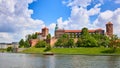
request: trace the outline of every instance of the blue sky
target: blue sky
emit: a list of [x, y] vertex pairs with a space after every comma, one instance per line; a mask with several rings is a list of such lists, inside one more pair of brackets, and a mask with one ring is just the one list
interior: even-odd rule
[[57, 22], [59, 29], [81, 29], [84, 27], [86, 27], [90, 29], [94, 29], [101, 28], [105, 30], [105, 24], [110, 21], [114, 24], [114, 34], [117, 34], [120, 38], [120, 0], [0, 0], [0, 42], [18, 42], [21, 38], [25, 39], [25, 37], [27, 34], [31, 34], [35, 32], [41, 32], [41, 28], [45, 27], [45, 26], [49, 28], [49, 33], [51, 33], [53, 37], [54, 35], [54, 29]]
[[35, 12], [32, 14], [32, 18], [35, 19], [39, 19], [44, 21], [46, 25], [48, 25], [53, 22], [57, 22], [56, 21], [59, 17], [63, 17], [63, 20], [67, 19], [70, 15], [70, 8], [63, 4], [62, 1], [63, 0], [38, 0], [34, 2], [29, 5], [29, 9], [31, 9]]
[[[62, 3], [65, 1], [67, 2], [69, 0], [37, 0], [33, 2], [34, 3], [29, 4], [29, 9], [31, 9], [35, 12], [30, 16], [34, 19], [39, 19], [44, 21], [47, 26], [51, 24], [50, 23], [56, 22], [56, 21], [59, 17], [63, 17], [61, 18], [64, 20], [68, 19], [69, 16], [70, 18], [71, 8], [72, 7], [66, 6], [67, 5]], [[120, 4], [119, 3], [115, 3], [115, 1], [111, 0], [105, 0], [100, 7], [101, 8], [100, 12], [105, 12], [103, 11], [109, 10], [113, 11], [117, 9], [118, 8], [120, 8]], [[86, 7], [87, 9], [88, 10], [89, 10], [95, 6], [97, 4], [102, 2], [99, 0], [93, 0], [95, 1], [91, 2], [91, 4]], [[92, 22], [97, 18], [98, 14], [90, 17], [91, 22]]]

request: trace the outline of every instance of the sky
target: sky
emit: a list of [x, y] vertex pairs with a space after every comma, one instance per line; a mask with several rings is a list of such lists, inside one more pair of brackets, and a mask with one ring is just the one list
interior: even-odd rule
[[25, 36], [29, 34], [31, 34], [35, 32], [41, 32], [41, 28], [46, 27], [50, 28], [49, 29], [49, 33], [53, 36], [54, 36], [54, 29], [56, 24], [58, 24], [58, 27], [61, 29], [81, 29], [84, 27], [86, 27], [90, 29], [94, 29], [101, 28], [105, 30], [105, 24], [110, 21], [111, 22], [113, 23], [114, 30], [114, 34], [118, 35], [120, 38], [120, 0], [0, 0], [0, 43], [6, 42], [4, 43], [13, 42], [18, 42], [21, 38], [25, 39]]

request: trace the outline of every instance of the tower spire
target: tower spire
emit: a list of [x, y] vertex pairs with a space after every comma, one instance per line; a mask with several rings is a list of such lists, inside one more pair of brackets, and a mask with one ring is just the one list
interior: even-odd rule
[[55, 31], [58, 29], [58, 24], [56, 24]]

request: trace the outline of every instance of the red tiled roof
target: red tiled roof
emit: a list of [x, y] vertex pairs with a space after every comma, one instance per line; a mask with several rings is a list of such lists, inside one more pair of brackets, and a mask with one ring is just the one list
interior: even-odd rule
[[88, 30], [88, 32], [95, 32], [97, 30]]
[[76, 32], [81, 32], [81, 30], [67, 30], [63, 31], [67, 33], [68, 31], [70, 33], [74, 32], [78, 33]]
[[101, 29], [95, 29], [99, 31], [100, 30], [104, 30], [100, 28]]
[[[66, 30], [63, 32], [70, 33], [78, 33], [83, 31], [81, 30]], [[88, 30], [88, 32], [95, 32], [97, 30]]]

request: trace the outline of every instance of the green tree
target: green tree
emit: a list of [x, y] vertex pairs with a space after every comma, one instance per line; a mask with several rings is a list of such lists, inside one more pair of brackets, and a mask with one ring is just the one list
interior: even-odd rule
[[117, 35], [113, 35], [111, 38], [110, 42], [109, 47], [111, 47], [114, 53], [116, 51], [117, 47], [120, 47], [120, 40]]
[[74, 32], [74, 38], [76, 38], [76, 34]]
[[87, 28], [83, 28], [81, 34], [83, 36], [88, 36], [89, 34], [89, 33]]
[[32, 39], [37, 39], [38, 34], [37, 33], [33, 33], [32, 35]]
[[24, 43], [24, 47], [27, 48], [31, 47], [30, 46], [30, 44], [28, 40], [27, 39]]
[[76, 43], [77, 47], [83, 47], [83, 42], [81, 38], [78, 38], [77, 42]]
[[90, 35], [87, 28], [83, 28], [81, 34], [82, 43], [81, 44], [85, 47], [94, 47], [98, 46], [97, 43], [96, 39]]
[[74, 45], [74, 39], [70, 38], [67, 43], [67, 47], [71, 47], [71, 49]]
[[32, 39], [32, 35], [28, 34], [30, 35], [27, 35], [27, 40], [28, 40]]
[[70, 34], [70, 38], [74, 37], [73, 36], [71, 32]]
[[48, 34], [47, 37], [47, 39], [51, 39], [51, 34]]
[[19, 47], [21, 47], [19, 48], [24, 47], [25, 43], [24, 45], [24, 40], [22, 38], [19, 42]]
[[13, 50], [13, 48], [11, 47], [7, 47], [7, 51], [9, 52], [12, 52]]
[[47, 43], [44, 41], [40, 41], [42, 40], [38, 41], [38, 43], [34, 46], [37, 48], [42, 48], [47, 46]]
[[68, 34], [64, 34], [60, 37], [63, 38], [69, 38]]
[[69, 38], [68, 34], [63, 34], [57, 41], [55, 44], [56, 47], [67, 47], [67, 43]]
[[50, 51], [51, 49], [51, 48], [50, 44], [47, 44], [45, 50], [43, 51]]
[[55, 44], [56, 47], [63, 47], [63, 43], [61, 38], [59, 38]]

